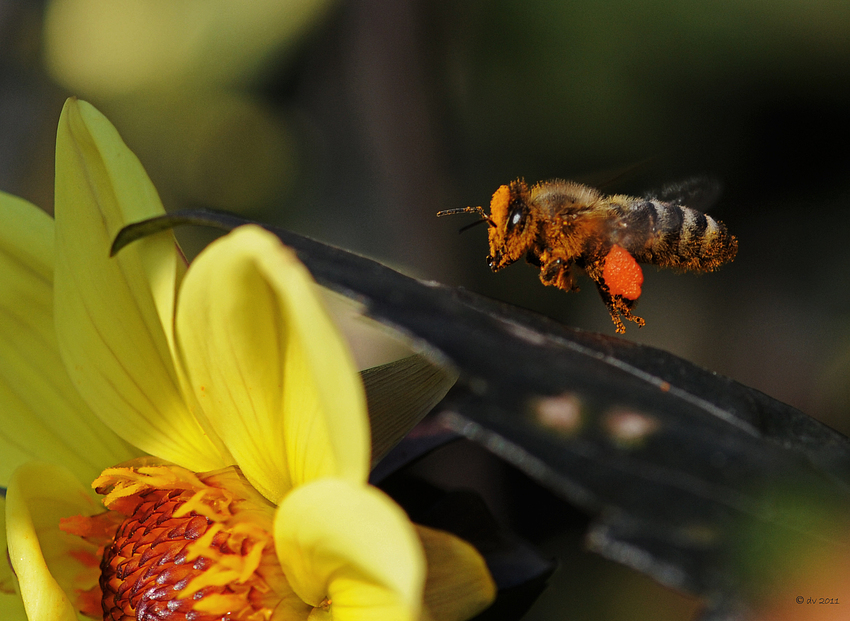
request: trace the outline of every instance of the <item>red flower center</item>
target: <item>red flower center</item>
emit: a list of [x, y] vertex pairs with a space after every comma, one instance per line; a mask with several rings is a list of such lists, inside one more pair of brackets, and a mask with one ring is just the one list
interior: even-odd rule
[[271, 533], [273, 508], [252, 489], [235, 469], [197, 475], [179, 467], [159, 465], [109, 469], [95, 482], [98, 492], [106, 495], [107, 512], [91, 517], [79, 516], [62, 521], [61, 528], [98, 546], [101, 574], [98, 586], [80, 592], [77, 604], [84, 614], [107, 621], [267, 621], [284, 599], [287, 607], [308, 607], [294, 597], [276, 559]]

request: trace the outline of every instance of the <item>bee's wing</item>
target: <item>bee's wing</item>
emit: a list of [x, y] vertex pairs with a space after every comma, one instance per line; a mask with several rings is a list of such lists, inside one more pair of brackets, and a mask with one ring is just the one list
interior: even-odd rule
[[659, 190], [647, 193], [645, 198], [687, 207], [704, 212], [711, 208], [717, 201], [722, 193], [723, 185], [718, 179], [706, 176], [697, 176], [681, 181], [665, 185]]

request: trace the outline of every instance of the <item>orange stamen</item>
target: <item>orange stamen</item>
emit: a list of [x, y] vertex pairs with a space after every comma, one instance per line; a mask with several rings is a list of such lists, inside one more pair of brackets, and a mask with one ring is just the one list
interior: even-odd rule
[[[92, 517], [77, 516], [63, 520], [60, 528], [100, 546], [101, 558], [79, 557], [79, 562], [100, 564], [99, 587], [78, 592], [77, 606], [84, 614], [110, 621], [267, 621], [283, 598], [292, 603], [293, 595], [276, 559], [271, 533], [274, 508], [254, 490], [234, 468], [198, 475], [173, 465], [140, 465], [108, 469], [93, 484], [105, 497], [108, 512]], [[305, 619], [309, 607], [304, 603]]]

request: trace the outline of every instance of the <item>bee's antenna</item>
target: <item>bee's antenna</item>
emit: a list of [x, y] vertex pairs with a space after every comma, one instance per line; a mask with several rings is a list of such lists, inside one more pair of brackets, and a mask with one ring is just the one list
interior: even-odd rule
[[474, 227], [480, 224], [492, 222], [488, 219], [481, 219], [464, 226], [460, 230], [459, 228], [459, 233], [462, 233], [469, 229]]
[[472, 207], [458, 208], [440, 211], [436, 215], [440, 217], [448, 215], [454, 215], [464, 213], [476, 213], [481, 216], [482, 220], [476, 222], [466, 226], [461, 229], [461, 232], [481, 222], [485, 222], [492, 227], [496, 227], [496, 225], [480, 205], [476, 207]]

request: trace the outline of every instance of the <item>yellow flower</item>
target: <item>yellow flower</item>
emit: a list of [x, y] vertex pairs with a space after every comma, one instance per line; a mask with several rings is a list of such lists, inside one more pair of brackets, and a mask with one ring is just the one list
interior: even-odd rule
[[[169, 232], [151, 236], [108, 258], [109, 243], [125, 224], [164, 213], [158, 197], [142, 167], [106, 119], [87, 103], [70, 100], [62, 111], [57, 138], [55, 221], [21, 199], [0, 194], [4, 226], [0, 234], [0, 336], [5, 342], [0, 377], [0, 485], [6, 486], [5, 531], [14, 578], [5, 566], [0, 572], [0, 612], [4, 619], [24, 619], [46, 620], [98, 617], [101, 601], [113, 619], [136, 618], [140, 608], [175, 619], [190, 610], [196, 619], [268, 619], [399, 620], [468, 618], [492, 602], [494, 587], [480, 556], [469, 545], [446, 533], [413, 526], [392, 499], [366, 484], [369, 464], [369, 432], [362, 386], [347, 350], [323, 308], [307, 271], [275, 237], [255, 226], [242, 227], [209, 246], [188, 268]], [[105, 497], [106, 513], [86, 486], [92, 482]]]

